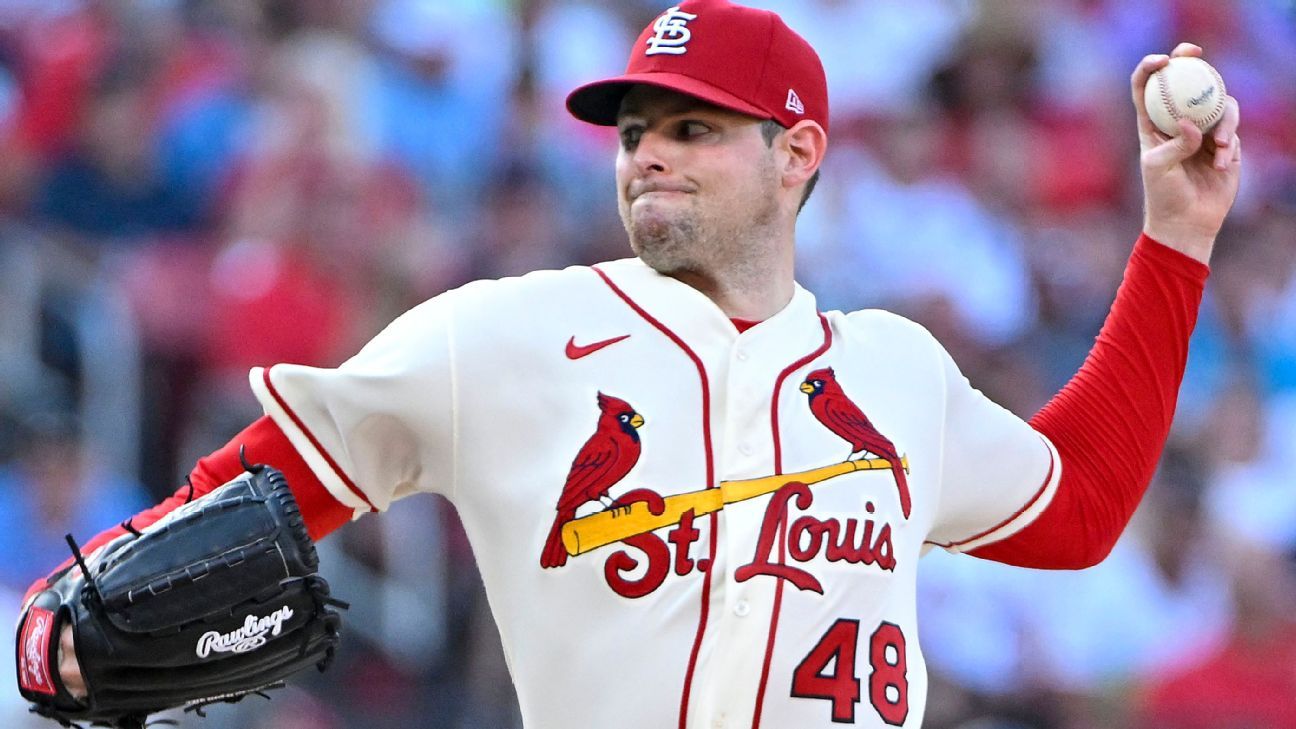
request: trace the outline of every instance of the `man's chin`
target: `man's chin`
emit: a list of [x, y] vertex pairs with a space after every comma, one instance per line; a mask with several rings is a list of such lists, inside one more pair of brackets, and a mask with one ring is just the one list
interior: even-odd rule
[[646, 263], [659, 272], [668, 273], [687, 268], [690, 262], [688, 254], [696, 237], [696, 231], [690, 220], [656, 214], [657, 210], [644, 210], [632, 215], [627, 231], [633, 252]]
[[635, 253], [641, 261], [658, 273], [674, 277], [695, 272], [700, 270], [699, 262], [687, 251], [672, 243], [663, 245], [657, 245], [651, 244], [645, 245], [641, 244], [632, 244]]
[[679, 252], [673, 240], [637, 235], [631, 235], [631, 247], [634, 253], [645, 263], [658, 272], [668, 274], [674, 271], [679, 265]]

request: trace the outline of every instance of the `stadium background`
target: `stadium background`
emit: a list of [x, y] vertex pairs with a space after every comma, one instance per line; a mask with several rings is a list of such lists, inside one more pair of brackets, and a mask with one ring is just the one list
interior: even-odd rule
[[[568, 119], [561, 100], [576, 83], [621, 70], [629, 43], [662, 3], [547, 0], [3, 0], [0, 4], [0, 559], [0, 615], [12, 617], [24, 587], [61, 558], [69, 525], [84, 538], [174, 489], [193, 462], [259, 414], [245, 381], [248, 366], [283, 361], [335, 365], [411, 304], [466, 281], [628, 255], [613, 203], [613, 134]], [[922, 643], [933, 672], [927, 727], [1296, 728], [1296, 106], [1296, 4], [1290, 0], [869, 0], [767, 0], [821, 51], [832, 88], [834, 136], [822, 183], [801, 219], [799, 276], [826, 309], [883, 306], [931, 327], [980, 389], [1020, 414], [1029, 416], [1078, 366], [1106, 311], [1140, 222], [1137, 153], [1127, 78], [1138, 58], [1188, 39], [1202, 45], [1241, 103], [1247, 160], [1241, 196], [1219, 242], [1169, 450], [1145, 505], [1108, 563], [1084, 573], [1042, 573], [931, 554], [921, 586]], [[516, 727], [512, 690], [465, 539], [448, 505], [428, 496], [351, 526], [322, 547], [336, 593], [354, 600], [345, 655], [331, 671], [263, 700], [212, 709], [206, 725], [184, 716], [181, 726], [260, 728]], [[4, 660], [0, 726], [35, 727], [13, 689], [12, 661]], [[593, 689], [589, 700], [634, 702]]]

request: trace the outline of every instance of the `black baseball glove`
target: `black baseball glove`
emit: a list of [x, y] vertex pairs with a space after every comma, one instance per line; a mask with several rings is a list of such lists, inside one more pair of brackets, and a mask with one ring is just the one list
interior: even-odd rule
[[[330, 597], [327, 583], [317, 574], [318, 558], [283, 474], [261, 465], [208, 494], [182, 506], [142, 532], [132, 530], [96, 551], [87, 563], [73, 544], [77, 561], [31, 601], [18, 626], [17, 662], [20, 688], [35, 712], [69, 726], [77, 723], [139, 729], [151, 713], [178, 706], [201, 707], [217, 701], [231, 701], [281, 685], [282, 680], [308, 666], [328, 667], [339, 639], [340, 615], [331, 607], [347, 607]], [[76, 656], [87, 686], [87, 696], [79, 701], [64, 686], [56, 669], [60, 631], [67, 623], [72, 626]]]

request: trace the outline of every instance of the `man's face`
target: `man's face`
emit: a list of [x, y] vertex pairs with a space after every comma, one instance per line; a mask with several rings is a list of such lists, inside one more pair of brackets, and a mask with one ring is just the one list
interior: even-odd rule
[[716, 107], [686, 95], [650, 86], [635, 86], [624, 98], [618, 118], [620, 142], [616, 170], [619, 212], [635, 254], [660, 273], [711, 273], [726, 265], [741, 265], [743, 247], [777, 218], [780, 186], [772, 151], [761, 136], [760, 120]]

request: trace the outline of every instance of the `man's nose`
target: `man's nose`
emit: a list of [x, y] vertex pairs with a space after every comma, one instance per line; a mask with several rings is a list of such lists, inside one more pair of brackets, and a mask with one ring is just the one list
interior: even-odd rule
[[644, 131], [637, 142], [632, 157], [636, 169], [641, 173], [668, 173], [671, 166], [669, 162], [670, 154], [670, 145], [663, 135], [650, 131]]

